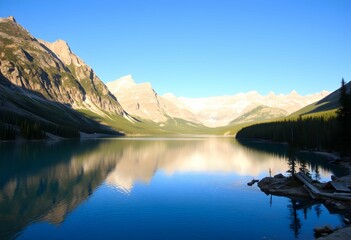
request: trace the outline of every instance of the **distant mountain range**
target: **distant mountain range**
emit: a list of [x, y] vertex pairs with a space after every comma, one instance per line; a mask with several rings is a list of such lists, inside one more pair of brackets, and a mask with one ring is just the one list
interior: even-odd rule
[[254, 91], [246, 93], [241, 93], [231, 96], [223, 96], [203, 98], [193, 98], [177, 97], [170, 93], [162, 96], [158, 95], [149, 83], [136, 84], [130, 74], [106, 85], [119, 101], [123, 108], [132, 115], [141, 119], [145, 119], [157, 122], [163, 122], [170, 118], [180, 118], [191, 122], [200, 123], [209, 127], [221, 127], [233, 123], [253, 122], [287, 116], [307, 105], [320, 100], [329, 94], [326, 90], [319, 93], [302, 96], [293, 90], [290, 94], [285, 95], [281, 94], [277, 95], [272, 92], [265, 96], [260, 95], [258, 92]]
[[[150, 83], [136, 84], [131, 75], [126, 76], [105, 85], [88, 65], [73, 52], [65, 41], [59, 40], [51, 43], [35, 38], [12, 17], [0, 18], [0, 126], [13, 127], [18, 131], [23, 122], [29, 122], [39, 124], [47, 134], [60, 135], [56, 128], [62, 127], [76, 131], [88, 133], [131, 134], [152, 134], [193, 133], [222, 134], [226, 132], [231, 132], [233, 126], [269, 120], [287, 116], [310, 104], [320, 101], [329, 94], [325, 91], [305, 96], [300, 95], [294, 91], [286, 95], [270, 93], [265, 97], [256, 92], [241, 93], [231, 96], [221, 96], [205, 98], [193, 98], [177, 97], [171, 94], [166, 94], [162, 96], [155, 92]], [[336, 107], [338, 103], [334, 101], [331, 107]]]

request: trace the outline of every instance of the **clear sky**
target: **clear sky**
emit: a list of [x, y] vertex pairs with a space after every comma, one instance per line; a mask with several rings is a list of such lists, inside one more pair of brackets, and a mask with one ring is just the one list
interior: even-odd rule
[[178, 96], [199, 97], [226, 95], [255, 90], [263, 94], [273, 91], [277, 93], [287, 93], [294, 89], [301, 94], [337, 89], [343, 76], [347, 82], [351, 80], [351, 1], [347, 0], [283, 0], [244, 0], [240, 1], [228, 0], [141, 0], [89, 1], [71, 0], [49, 1], [21, 0], [0, 0], [0, 17], [14, 16], [18, 22], [36, 37], [48, 41], [62, 39], [68, 42], [72, 50], [94, 69], [98, 76], [106, 83], [131, 73], [136, 82], [150, 82], [159, 94], [171, 92]]

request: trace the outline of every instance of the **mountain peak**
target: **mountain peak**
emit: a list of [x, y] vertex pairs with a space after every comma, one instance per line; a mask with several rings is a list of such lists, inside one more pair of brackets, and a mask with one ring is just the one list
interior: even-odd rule
[[112, 93], [115, 93], [121, 90], [122, 89], [127, 89], [136, 85], [131, 74], [126, 75], [118, 79], [111, 82], [106, 83], [107, 87], [109, 88]]
[[9, 16], [7, 19], [13, 22], [17, 23], [14, 17], [13, 16]]
[[10, 16], [6, 18], [0, 18], [0, 21], [3, 22], [10, 22], [17, 23], [14, 17], [12, 16]]
[[67, 43], [63, 40], [59, 39], [54, 42], [50, 43], [47, 43], [48, 47], [62, 60], [65, 64], [70, 65], [72, 60], [70, 54], [72, 54], [72, 52], [70, 48]]
[[295, 97], [296, 96], [300, 96], [296, 90], [292, 90], [287, 96], [291, 96]]
[[53, 52], [57, 55], [62, 62], [67, 65], [71, 65], [72, 63], [77, 66], [80, 66], [85, 63], [84, 62], [72, 52], [67, 42], [63, 40], [59, 39], [54, 42], [52, 42], [52, 43], [41, 40], [38, 40], [47, 47]]
[[52, 43], [52, 45], [54, 45], [56, 47], [61, 49], [62, 51], [63, 52], [68, 53], [72, 53], [72, 52], [67, 42], [61, 39], [59, 39]]
[[119, 82], [119, 86], [120, 85], [124, 87], [128, 87], [136, 85], [136, 84], [131, 74], [129, 74], [127, 75], [122, 77], [116, 80], [115, 82]]

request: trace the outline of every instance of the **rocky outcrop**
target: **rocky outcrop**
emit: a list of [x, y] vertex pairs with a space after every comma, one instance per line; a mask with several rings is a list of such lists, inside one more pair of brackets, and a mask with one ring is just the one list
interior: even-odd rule
[[292, 178], [290, 177], [286, 177], [280, 174], [279, 176], [279, 174], [273, 177], [266, 177], [259, 181], [258, 186], [261, 190], [262, 191], [267, 194], [271, 194], [281, 196], [287, 196], [293, 198], [309, 198], [309, 196], [308, 192], [304, 189], [303, 185]]
[[123, 115], [124, 111], [116, 99], [109, 91], [102, 81], [97, 77], [92, 68], [87, 65], [77, 56], [73, 53], [67, 43], [60, 39], [52, 44], [35, 38], [21, 26], [17, 23], [13, 17], [0, 19], [0, 78], [3, 85], [7, 81], [25, 90], [29, 90], [49, 100], [69, 105], [76, 109], [87, 109], [99, 114], [109, 112], [114, 114]]

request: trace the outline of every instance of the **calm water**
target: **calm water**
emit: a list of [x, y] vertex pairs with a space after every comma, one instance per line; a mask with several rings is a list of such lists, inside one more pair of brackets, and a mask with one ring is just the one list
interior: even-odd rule
[[[253, 178], [260, 178], [270, 175], [288, 171], [287, 152], [284, 145], [239, 143], [229, 138], [193, 138], [129, 138], [55, 142], [7, 143], [0, 143], [0, 239], [16, 238], [21, 239], [297, 239], [313, 239], [313, 227], [328, 224], [334, 226], [342, 226], [342, 220], [339, 215], [332, 214], [321, 204], [309, 201], [295, 201], [282, 197], [267, 196], [259, 190], [257, 186], [249, 187], [245, 184]], [[296, 159], [309, 167], [314, 178], [327, 180], [335, 170], [316, 163], [319, 156], [311, 154], [297, 154]]]

